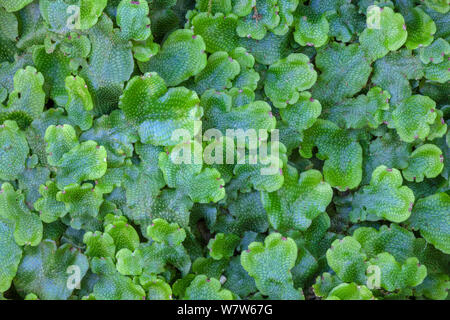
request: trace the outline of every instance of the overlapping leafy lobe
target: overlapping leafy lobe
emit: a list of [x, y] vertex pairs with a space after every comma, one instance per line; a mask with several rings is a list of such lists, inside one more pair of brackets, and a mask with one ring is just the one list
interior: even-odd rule
[[379, 59], [386, 55], [390, 51], [395, 51], [401, 47], [406, 41], [408, 34], [403, 16], [399, 13], [395, 13], [394, 10], [389, 7], [380, 8], [376, 6], [372, 6], [367, 10], [378, 11], [379, 21], [370, 21], [369, 14], [367, 19], [371, 22], [363, 31], [359, 38], [362, 50], [364, 50], [365, 54], [373, 60]]
[[116, 251], [119, 251], [124, 248], [133, 251], [138, 248], [139, 244], [139, 236], [135, 229], [128, 223], [128, 219], [124, 216], [114, 216], [110, 214], [105, 219], [105, 233], [109, 234], [114, 241], [116, 247]]
[[16, 37], [18, 37], [19, 30], [18, 25], [18, 20], [15, 14], [11, 12], [8, 12], [6, 9], [2, 8], [0, 10], [0, 17], [2, 18], [2, 22], [0, 24], [0, 32], [2, 40], [3, 41], [8, 40], [12, 41], [15, 41]]
[[[148, 226], [152, 219], [161, 218], [178, 223], [183, 226], [187, 226], [189, 222], [189, 214], [193, 204], [187, 195], [183, 193], [179, 193], [175, 190], [164, 190], [155, 192], [154, 188], [156, 183], [160, 183], [163, 187], [165, 183], [162, 177], [155, 181], [153, 179], [154, 177], [146, 175], [141, 175], [138, 180], [138, 184], [126, 190], [127, 200], [127, 207], [125, 211], [127, 215], [143, 228]], [[150, 186], [150, 189], [142, 189], [142, 186]]]
[[14, 89], [14, 76], [17, 71], [24, 68], [28, 65], [33, 65], [32, 58], [30, 54], [25, 54], [21, 56], [15, 56], [13, 60], [9, 62], [4, 60], [0, 65], [0, 78], [2, 82], [1, 87], [2, 88], [6, 89], [8, 93], [12, 92]]
[[408, 160], [408, 167], [403, 170], [403, 175], [406, 180], [419, 182], [423, 181], [424, 177], [430, 178], [434, 178], [440, 174], [444, 167], [444, 163], [442, 152], [436, 145], [430, 144], [424, 144], [413, 151], [410, 156]]
[[36, 46], [33, 50], [33, 61], [37, 70], [45, 77], [44, 89], [50, 92], [50, 97], [55, 101], [57, 105], [62, 106], [66, 104], [68, 97], [65, 86], [65, 79], [71, 74], [70, 59], [59, 50], [49, 53], [46, 51], [44, 46]]
[[166, 221], [162, 219], [154, 219], [152, 225], [147, 230], [148, 235], [154, 240], [161, 243], [165, 243], [170, 246], [174, 246], [178, 245], [185, 240], [186, 236], [186, 232], [182, 229], [175, 223], [170, 224]]
[[153, 56], [157, 54], [160, 48], [158, 44], [152, 41], [154, 40], [152, 35], [150, 35], [145, 41], [141, 41], [133, 42], [133, 46], [132, 49], [134, 58], [138, 61], [142, 62], [146, 62], [150, 60]]
[[449, 220], [450, 218], [450, 196], [445, 193], [438, 193], [422, 199], [419, 199], [414, 207], [409, 223], [414, 229], [419, 229], [423, 237], [441, 251], [447, 254], [450, 252], [449, 242], [450, 236], [450, 224]]
[[414, 95], [402, 101], [395, 109], [392, 113], [393, 124], [392, 125], [396, 130], [401, 139], [406, 142], [412, 142], [416, 139], [420, 139], [424, 140], [430, 133], [430, 126], [434, 121], [436, 117], [436, 113], [434, 111], [436, 104], [432, 99], [426, 96], [418, 95]]
[[405, 44], [408, 49], [412, 50], [422, 46], [426, 47], [433, 41], [436, 30], [436, 26], [434, 21], [419, 7], [415, 7], [408, 10], [405, 15], [406, 29], [407, 27], [408, 37]]
[[116, 108], [118, 101], [123, 89], [123, 83], [129, 80], [134, 68], [134, 62], [130, 42], [119, 37], [119, 31], [113, 28], [113, 22], [104, 13], [95, 26], [89, 29], [89, 36], [92, 46], [91, 53], [88, 58], [88, 61], [83, 61], [80, 74], [86, 82], [94, 104], [94, 113], [98, 115], [107, 113]]
[[386, 252], [382, 252], [370, 260], [371, 265], [379, 267], [381, 276], [380, 283], [381, 287], [389, 291], [392, 291], [409, 287], [414, 287], [420, 284], [425, 278], [427, 274], [427, 269], [424, 265], [420, 265], [418, 259], [415, 257], [410, 257], [402, 264], [398, 263], [392, 255]]
[[450, 55], [450, 46], [448, 42], [442, 38], [438, 38], [430, 45], [424, 48], [420, 48], [420, 58], [423, 64], [427, 64], [431, 63], [438, 64], [444, 61], [445, 55]]
[[115, 110], [109, 114], [96, 119], [92, 128], [82, 133], [80, 137], [80, 141], [87, 141], [91, 140], [99, 142], [107, 150], [107, 157], [108, 167], [117, 167], [123, 164], [126, 158], [131, 158], [134, 150], [133, 143], [137, 143], [138, 137], [136, 131], [126, 118], [123, 112], [119, 110]]
[[267, 231], [269, 224], [267, 220], [267, 214], [261, 202], [259, 192], [254, 191], [249, 193], [239, 193], [234, 201], [228, 205], [229, 215], [219, 215], [217, 218], [217, 222], [214, 227], [218, 232], [231, 233], [241, 236], [247, 231], [258, 233], [261, 233]]
[[[165, 280], [155, 277], [150, 277], [151, 280], [148, 281], [143, 283], [143, 287], [147, 292], [147, 300], [172, 300], [172, 291], [171, 287]], [[143, 280], [140, 281], [143, 282]]]
[[40, 185], [45, 184], [49, 180], [50, 176], [50, 170], [46, 167], [38, 164], [38, 158], [35, 154], [30, 157], [26, 159], [26, 167], [24, 171], [19, 175], [18, 180], [18, 188], [22, 190], [25, 196], [25, 202], [29, 208], [33, 208], [33, 203], [40, 197], [38, 189], [39, 189]]
[[18, 12], [18, 14], [22, 22], [21, 33], [20, 37], [17, 42], [16, 46], [22, 50], [34, 44], [41, 44], [44, 40], [46, 35], [47, 29], [43, 19], [40, 13], [39, 6], [39, 2], [33, 2]]
[[364, 251], [371, 258], [383, 252], [387, 252], [393, 255], [397, 261], [402, 263], [410, 257], [414, 256], [416, 248], [416, 239], [413, 233], [405, 229], [394, 223], [390, 225], [383, 225], [378, 230], [371, 227], [362, 227], [358, 228], [354, 231], [353, 236], [361, 245]]
[[188, 300], [233, 300], [233, 296], [231, 292], [225, 289], [221, 289], [221, 285], [219, 281], [213, 278], [209, 279], [204, 275], [197, 275], [193, 280], [187, 289], [184, 298]]
[[252, 187], [256, 190], [260, 191], [273, 192], [281, 188], [284, 182], [283, 169], [287, 165], [286, 147], [281, 143], [275, 141], [271, 142], [262, 142], [258, 147], [267, 151], [267, 155], [260, 153], [260, 157], [257, 157], [256, 164], [250, 161], [254, 161], [254, 157], [249, 154], [248, 150], [245, 150], [245, 156], [241, 157], [235, 166], [233, 172], [235, 176], [235, 180], [231, 182], [230, 189], [232, 190], [236, 188], [244, 192], [248, 192]]
[[289, 127], [293, 128], [299, 132], [301, 132], [311, 127], [315, 123], [316, 119], [320, 116], [322, 111], [322, 107], [319, 101], [311, 97], [311, 94], [306, 91], [300, 93], [297, 102], [293, 104], [288, 105], [284, 108], [280, 109], [280, 113], [281, 119], [289, 125]]
[[88, 259], [81, 253], [69, 244], [65, 244], [57, 248], [55, 241], [47, 240], [43, 240], [37, 247], [25, 247], [22, 260], [18, 268], [17, 276], [14, 280], [14, 286], [21, 295], [25, 296], [26, 293], [33, 292], [41, 299], [46, 300], [64, 300], [68, 299], [77, 284], [76, 282], [72, 283], [69, 278], [70, 274], [67, 273], [69, 266], [76, 266], [80, 281], [84, 277], [89, 267]]
[[403, 180], [400, 171], [394, 168], [392, 169], [385, 166], [379, 166], [373, 171], [370, 185], [362, 187], [355, 195], [353, 201], [353, 209], [350, 216], [353, 221], [362, 220], [376, 220], [380, 218], [399, 223], [408, 219], [411, 214], [412, 207], [415, 199], [413, 191], [407, 187], [402, 185]]
[[75, 130], [72, 126], [68, 125], [50, 125], [46, 130], [44, 138], [47, 144], [46, 151], [48, 155], [47, 157], [47, 161], [50, 165], [57, 166], [64, 154], [68, 152], [73, 148], [78, 145], [78, 141]]
[[0, 127], [0, 180], [15, 180], [18, 176], [25, 168], [25, 161], [29, 152], [29, 147], [24, 134], [18, 127], [16, 122], [7, 120]]
[[91, 43], [89, 39], [86, 35], [80, 35], [75, 32], [71, 32], [61, 43], [60, 50], [66, 55], [73, 59], [70, 61], [72, 69], [78, 67], [81, 58], [87, 58], [90, 53], [91, 49]]
[[105, 174], [107, 166], [106, 151], [104, 147], [97, 145], [97, 143], [93, 141], [87, 141], [75, 146], [62, 156], [58, 163], [58, 173], [56, 177], [56, 182], [59, 188], [63, 188], [63, 187], [73, 183], [80, 183], [87, 180], [95, 180], [101, 177]]
[[272, 32], [268, 32], [263, 39], [257, 40], [250, 38], [241, 38], [240, 44], [244, 47], [248, 49], [250, 53], [254, 56], [257, 62], [266, 65], [270, 65], [287, 56], [292, 52], [292, 50], [289, 45], [289, 34], [281, 35], [276, 35]]
[[52, 125], [58, 126], [69, 124], [67, 117], [66, 117], [62, 108], [51, 108], [43, 113], [39, 118], [33, 121], [26, 131], [26, 138], [32, 153], [36, 155], [40, 163], [44, 165], [48, 165], [47, 159], [48, 155], [46, 151], [47, 145], [45, 139], [45, 134], [48, 127]]
[[66, 33], [74, 29], [85, 30], [90, 28], [95, 25], [107, 4], [107, 0], [77, 0], [70, 2], [62, 0], [43, 0], [39, 2], [39, 8], [44, 19], [49, 26], [49, 29], [57, 33]]
[[101, 15], [107, 4], [107, 0], [101, 0], [97, 1], [89, 0], [80, 0], [80, 26], [82, 30], [85, 30], [92, 27], [97, 23], [98, 19]]
[[365, 276], [366, 266], [365, 261], [367, 257], [361, 249], [361, 244], [352, 237], [344, 237], [343, 239], [335, 240], [326, 254], [327, 261], [329, 265], [336, 273], [343, 282], [352, 282], [365, 283], [366, 275]]
[[187, 252], [182, 243], [186, 238], [186, 232], [175, 223], [169, 224], [166, 220], [158, 218], [154, 220], [152, 224], [147, 229], [147, 236], [155, 241], [150, 244], [140, 247], [143, 255], [144, 274], [159, 274], [165, 271], [168, 266], [173, 266], [179, 270], [180, 270], [183, 275], [187, 275], [191, 267], [191, 260]]
[[357, 187], [361, 181], [362, 177], [362, 149], [358, 142], [354, 141], [344, 130], [340, 129], [333, 123], [329, 121], [318, 119], [313, 126], [304, 132], [304, 139], [299, 150], [301, 155], [306, 158], [311, 158], [313, 146], [317, 146], [318, 150], [317, 157], [325, 161], [323, 168], [323, 174], [326, 182], [340, 190], [345, 190]]
[[250, 277], [241, 264], [239, 256], [236, 256], [231, 259], [227, 269], [225, 270], [224, 275], [226, 277], [226, 281], [223, 285], [223, 287], [242, 297], [246, 297], [251, 293], [256, 292], [257, 290], [254, 279]]
[[229, 56], [227, 52], [221, 51], [217, 51], [209, 56], [206, 67], [199, 73], [195, 77], [195, 84], [190, 87], [199, 94], [203, 94], [207, 89], [214, 89], [220, 91], [225, 89], [229, 89], [232, 85], [232, 81], [240, 72], [240, 64], [235, 60]]
[[[372, 69], [369, 62], [358, 44], [351, 44], [347, 46], [333, 42], [319, 49], [315, 60], [316, 66], [321, 72], [315, 85], [312, 90], [312, 94], [323, 104], [329, 105], [340, 102], [345, 98], [350, 97], [361, 90], [366, 84]], [[388, 87], [380, 86], [390, 91]]]
[[149, 13], [149, 5], [147, 1], [138, 1], [122, 0], [117, 8], [117, 12], [116, 21], [118, 25], [121, 29], [121, 36], [124, 38], [129, 40], [142, 41], [146, 40], [151, 34], [150, 24], [150, 20], [147, 16]]
[[13, 233], [14, 229], [12, 224], [3, 219], [0, 219], [0, 257], [2, 264], [0, 267], [0, 292], [5, 292], [10, 288], [12, 281], [16, 275], [17, 271], [22, 255], [22, 250], [18, 244], [15, 241]]
[[167, 89], [165, 82], [157, 73], [146, 73], [143, 77], [133, 77], [128, 83], [120, 100], [119, 106], [123, 111], [126, 119], [138, 127], [138, 132], [142, 142], [166, 146], [174, 145], [180, 142], [172, 139], [173, 132], [178, 129], [185, 129], [193, 138], [194, 134], [194, 122], [200, 119], [202, 110], [199, 104], [199, 99], [196, 93], [183, 87], [179, 87]]
[[219, 279], [224, 271], [228, 263], [228, 259], [223, 259], [217, 260], [211, 257], [200, 257], [195, 260], [192, 265], [192, 270], [195, 274], [199, 274], [204, 275], [210, 278], [214, 278]]
[[117, 271], [115, 266], [111, 259], [102, 259], [94, 257], [91, 263], [91, 270], [100, 277], [99, 279], [95, 284], [93, 288], [93, 297], [97, 300], [140, 300], [145, 299], [145, 291], [140, 285], [133, 283], [132, 279], [122, 275]]
[[93, 104], [92, 99], [87, 86], [83, 78], [79, 77], [67, 77], [65, 81], [66, 90], [68, 91], [68, 100], [65, 108], [68, 114], [68, 118], [72, 123], [76, 125], [82, 130], [88, 130], [92, 125], [93, 120], [93, 116], [91, 111], [93, 108]]
[[257, 89], [259, 82], [261, 78], [258, 72], [254, 69], [255, 63], [255, 59], [252, 55], [248, 53], [247, 49], [242, 47], [238, 47], [231, 52], [231, 57], [235, 59], [240, 65], [240, 72], [238, 76], [233, 80], [233, 88], [231, 91], [238, 96], [236, 93], [236, 88], [238, 93], [242, 93], [242, 91], [253, 91]]
[[240, 241], [239, 237], [234, 234], [228, 234], [218, 233], [214, 239], [211, 239], [208, 245], [209, 252], [212, 258], [216, 260], [219, 260], [223, 258], [229, 258], [233, 256], [236, 247]]
[[194, 16], [192, 23], [194, 32], [202, 37], [205, 43], [206, 51], [213, 53], [217, 51], [221, 51], [230, 52], [238, 46], [240, 40], [236, 32], [236, 28], [238, 19], [236, 15], [232, 14], [224, 14], [219, 12], [212, 16], [205, 12], [202, 12]]
[[264, 89], [266, 94], [271, 100], [274, 105], [279, 108], [283, 108], [290, 104], [293, 104], [297, 102], [299, 98], [299, 91], [303, 91], [311, 88], [317, 80], [317, 74], [308, 57], [303, 54], [291, 54], [286, 58], [278, 61], [270, 66], [266, 75]]
[[102, 233], [99, 231], [93, 232], [86, 232], [83, 237], [83, 241], [87, 246], [85, 253], [86, 256], [91, 257], [99, 257], [99, 258], [103, 257], [108, 258], [108, 257], [113, 258], [116, 250], [113, 238], [107, 233]]
[[144, 171], [144, 168], [135, 168], [126, 173], [124, 184], [126, 200], [125, 214], [144, 229], [151, 223], [152, 219], [161, 218], [167, 219], [173, 222], [176, 222], [183, 226], [187, 226], [189, 219], [189, 211], [192, 206], [192, 201], [183, 194], [179, 194], [174, 190], [159, 190], [166, 185], [161, 172], [158, 167], [158, 156], [161, 151], [153, 146], [154, 150], [150, 155], [155, 158], [148, 164], [153, 166], [153, 171]]
[[62, 202], [58, 201], [56, 197], [59, 191], [59, 190], [55, 182], [49, 181], [44, 185], [39, 186], [39, 192], [41, 196], [34, 204], [35, 210], [39, 212], [41, 220], [46, 223], [51, 223], [56, 221], [60, 218], [64, 217], [67, 213], [66, 205]]
[[384, 57], [375, 61], [374, 66], [374, 71], [371, 79], [373, 83], [387, 91], [391, 94], [391, 104], [396, 105], [413, 94], [409, 80], [422, 78], [424, 74], [422, 65], [419, 58], [415, 56], [408, 50], [404, 49], [401, 49], [395, 52], [391, 52]]
[[81, 185], [74, 183], [75, 184], [70, 184], [64, 187], [64, 189], [56, 194], [56, 200], [65, 204], [66, 210], [70, 215], [70, 226], [75, 229], [96, 230], [90, 226], [91, 223], [100, 224], [96, 220], [101, 205], [103, 201], [102, 192], [91, 184], [87, 183]]
[[365, 285], [359, 286], [354, 283], [342, 283], [331, 290], [328, 295], [327, 300], [373, 300], [374, 298], [372, 293]]
[[[360, 9], [353, 4], [349, 3], [340, 3], [340, 5], [332, 11], [331, 10], [326, 13], [329, 26], [329, 37], [335, 37], [336, 40], [344, 42], [349, 42], [356, 38], [356, 35], [362, 33], [366, 25], [366, 17], [360, 13]], [[319, 10], [318, 13], [324, 13], [323, 10]]]
[[308, 46], [321, 47], [327, 42], [328, 38], [329, 28], [329, 24], [324, 14], [318, 14], [313, 11], [310, 7], [306, 7], [302, 5], [297, 10], [296, 14], [298, 14], [295, 24], [295, 28], [294, 37], [295, 41], [302, 46]]
[[446, 298], [448, 294], [448, 290], [450, 286], [449, 276], [445, 274], [439, 274], [437, 275], [428, 275], [422, 283], [416, 289], [417, 295], [422, 295], [430, 299], [437, 300], [442, 300]]
[[281, 16], [280, 17], [280, 21], [277, 27], [273, 29], [274, 34], [283, 35], [289, 32], [289, 27], [293, 25], [295, 19], [294, 15], [300, 1], [298, 0], [278, 0], [277, 3], [278, 11], [277, 15]]
[[[159, 166], [163, 173], [165, 181], [170, 188], [176, 188], [179, 193], [188, 195], [192, 201], [202, 203], [217, 202], [225, 197], [224, 183], [225, 183], [216, 169], [205, 167], [200, 163], [196, 162], [196, 147], [200, 147], [199, 143], [195, 141], [188, 141], [186, 147], [186, 142], [182, 142], [181, 146], [179, 145], [169, 151], [169, 155], [166, 153], [160, 153], [159, 158]], [[187, 162], [179, 163], [180, 153], [190, 152], [193, 149], [192, 155]]]
[[257, 287], [262, 294], [268, 296], [273, 299], [299, 299], [301, 295], [298, 291], [294, 289], [292, 281], [292, 275], [290, 271], [294, 266], [297, 255], [297, 247], [294, 241], [290, 238], [284, 238], [280, 233], [272, 233], [265, 239], [264, 244], [259, 242], [255, 242], [249, 245], [248, 249], [241, 254], [241, 263], [244, 268], [255, 281]]
[[[271, 108], [269, 104], [263, 101], [250, 101], [239, 106], [233, 104], [233, 97], [230, 93], [222, 93], [212, 90], [208, 90], [202, 95], [200, 104], [203, 108], [204, 112], [204, 122], [202, 122], [203, 129], [214, 129], [219, 130], [222, 135], [226, 134], [227, 129], [241, 130], [246, 131], [250, 129], [257, 130], [264, 130], [269, 131], [275, 128], [276, 119], [272, 116]], [[217, 140], [221, 137], [213, 137]]]
[[376, 128], [384, 121], [386, 110], [390, 109], [389, 102], [390, 96], [389, 92], [385, 91], [378, 87], [372, 87], [366, 95], [360, 95], [354, 99], [344, 100], [342, 104], [332, 106], [332, 107], [325, 112], [329, 113], [326, 115], [327, 119], [333, 121], [341, 127], [358, 129], [366, 127]]
[[14, 13], [7, 12], [6, 10], [0, 7], [0, 53], [0, 61], [11, 62], [11, 63], [15, 61], [15, 56], [20, 52], [15, 45], [15, 40], [18, 36], [18, 21]]
[[278, 13], [279, 9], [277, 5], [277, 0], [256, 0], [254, 3], [246, 0], [247, 4], [253, 3], [253, 6], [248, 10], [233, 10], [240, 17], [238, 21], [236, 30], [238, 35], [241, 37], [246, 37], [258, 40], [263, 39], [268, 30], [274, 30], [279, 24], [281, 19]]
[[7, 12], [4, 8], [0, 7], [0, 16], [1, 20], [0, 25], [0, 42], [4, 48], [2, 48], [1, 56], [0, 60], [14, 61], [14, 59], [10, 60], [12, 54], [13, 56], [16, 51], [17, 53], [17, 48], [14, 48], [14, 42], [18, 36], [19, 30], [18, 20], [15, 14], [11, 12]]
[[[182, 22], [183, 17], [180, 14], [180, 9], [168, 8], [166, 7], [171, 5], [169, 4], [162, 6], [167, 8], [156, 9], [154, 3], [152, 11], [150, 9], [150, 15], [152, 27], [152, 33], [159, 43], [161, 40], [179, 27]], [[190, 19], [186, 14], [185, 19]]]
[[4, 183], [1, 187], [0, 191], [0, 217], [7, 220], [9, 222], [13, 223], [14, 227], [14, 239], [19, 246], [29, 245], [30, 246], [37, 246], [41, 242], [43, 233], [43, 227], [42, 223], [37, 215], [29, 210], [24, 201], [24, 195], [17, 191], [15, 191], [12, 185], [8, 183]]
[[441, 57], [444, 57], [444, 61], [437, 63], [429, 64], [424, 67], [424, 72], [425, 78], [439, 83], [447, 83], [450, 79], [449, 71], [450, 65], [450, 63], [448, 59], [448, 54], [443, 56], [441, 52]]
[[10, 93], [8, 102], [5, 108], [0, 108], [0, 123], [8, 119], [16, 121], [21, 128], [27, 127], [34, 119], [38, 118], [43, 111], [45, 103], [45, 94], [42, 88], [44, 84], [44, 77], [33, 67], [28, 66], [24, 69], [19, 69], [14, 76], [14, 90]]
[[206, 47], [201, 35], [195, 35], [193, 31], [184, 29], [175, 31], [167, 38], [158, 54], [145, 63], [139, 63], [140, 70], [143, 72], [155, 72], [162, 77], [168, 86], [175, 86], [191, 77], [196, 75], [207, 66], [207, 58], [205, 53]]
[[289, 165], [284, 172], [285, 180], [282, 188], [273, 193], [262, 192], [262, 201], [272, 227], [280, 231], [295, 229], [305, 231], [311, 224], [312, 220], [325, 211], [326, 208], [331, 201], [333, 192], [331, 186], [322, 180], [322, 176], [320, 172], [316, 170], [309, 170], [301, 173], [300, 178], [296, 169]]
[[326, 297], [329, 293], [332, 290], [336, 287], [343, 283], [342, 282], [336, 274], [331, 274], [327, 272], [326, 272], [319, 276], [317, 277], [316, 281], [312, 286], [315, 295], [319, 297]]
[[116, 258], [117, 260], [116, 267], [119, 273], [123, 275], [136, 276], [142, 274], [143, 264], [142, 252], [138, 249], [133, 252], [128, 249], [124, 248], [116, 252]]
[[[427, 267], [420, 264], [416, 257], [409, 257], [399, 261], [390, 252], [382, 252], [383, 248], [377, 248], [380, 253], [370, 252], [370, 255], [374, 255], [369, 259], [362, 251], [359, 241], [363, 240], [363, 250], [369, 249], [365, 244], [365, 237], [361, 237], [363, 232], [372, 231], [376, 234], [375, 229], [370, 229], [360, 228], [361, 232], [356, 235], [356, 239], [349, 237], [345, 237], [341, 243], [332, 243], [339, 247], [335, 253], [333, 248], [327, 252], [327, 260], [340, 278], [345, 278], [347, 282], [354, 281], [358, 283], [365, 283], [365, 277], [364, 273], [367, 266], [367, 272], [377, 270], [378, 278], [379, 283], [370, 285], [377, 289], [383, 288], [388, 291], [408, 290], [408, 288], [415, 287], [423, 282], [427, 274]], [[367, 284], [374, 275], [367, 274]], [[369, 233], [364, 236], [374, 236], [375, 235]], [[359, 260], [355, 255], [359, 251]]]

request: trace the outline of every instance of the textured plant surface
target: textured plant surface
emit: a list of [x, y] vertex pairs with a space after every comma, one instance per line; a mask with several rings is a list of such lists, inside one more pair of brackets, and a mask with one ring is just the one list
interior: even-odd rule
[[[434, 0], [309, 0], [33, 0], [0, 0], [0, 299], [156, 300], [161, 299], [259, 300], [264, 299], [447, 299], [450, 286], [450, 132], [450, 30], [448, 1]], [[225, 133], [226, 129], [258, 130], [265, 136], [256, 143], [273, 151], [253, 164], [251, 144], [230, 146], [244, 161], [177, 163], [174, 155], [180, 150], [225, 150], [223, 141], [215, 137], [199, 141], [195, 138], [210, 129]], [[171, 135], [182, 128], [186, 139], [175, 141]], [[261, 174], [267, 168], [274, 169], [274, 174]], [[279, 143], [271, 140], [278, 129]], [[275, 161], [269, 168], [263, 160]]]

